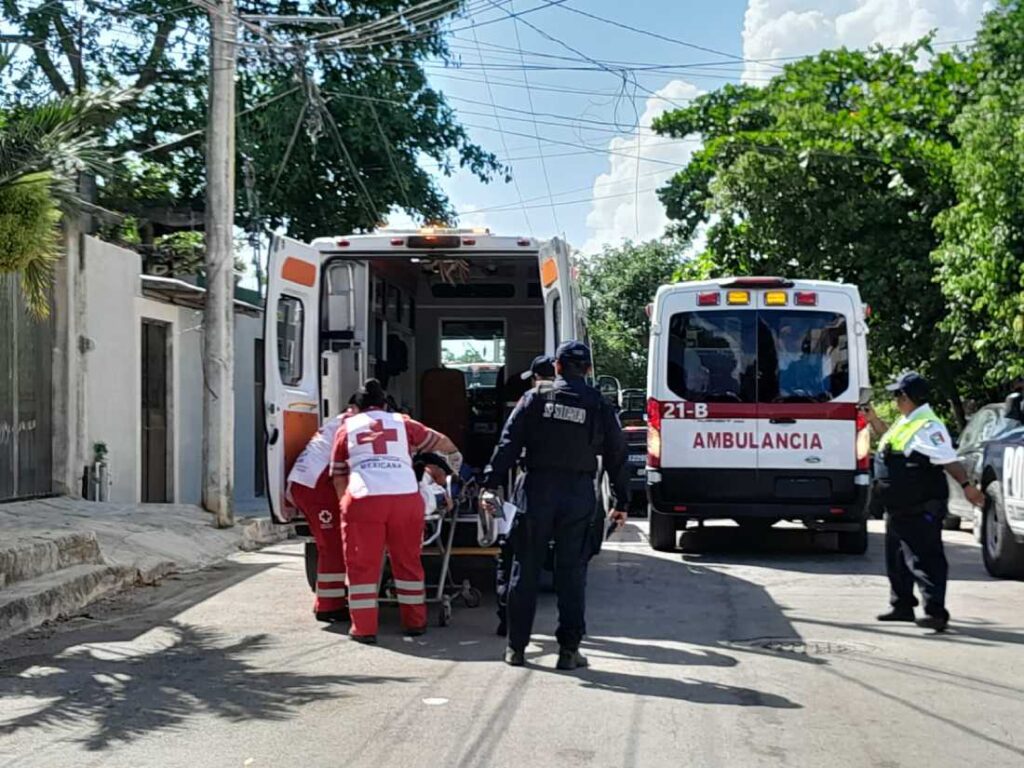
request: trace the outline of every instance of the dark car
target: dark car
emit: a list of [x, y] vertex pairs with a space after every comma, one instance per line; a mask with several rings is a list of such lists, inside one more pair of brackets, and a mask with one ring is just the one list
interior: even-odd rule
[[632, 511], [646, 511], [646, 470], [647, 450], [646, 391], [639, 389], [626, 389], [622, 391], [619, 418], [625, 434], [628, 451], [629, 486], [631, 499]]
[[[981, 408], [969, 419], [957, 442], [957, 454], [969, 477], [976, 484], [981, 484], [986, 446], [992, 441], [998, 439], [1005, 433], [1020, 427], [1021, 423], [1013, 418], [1013, 414], [1008, 412], [1009, 399], [1006, 403], [992, 403]], [[950, 484], [949, 503], [949, 514], [946, 519], [945, 528], [955, 530], [965, 523], [972, 527], [980, 542], [981, 512], [973, 507], [963, 496], [957, 483], [947, 475], [947, 480]]]
[[1003, 410], [1004, 427], [984, 444], [980, 465], [977, 470], [969, 469], [973, 479], [978, 478], [986, 496], [986, 505], [981, 515], [980, 540], [986, 570], [993, 576], [1004, 578], [1024, 578], [1024, 415], [1020, 393], [1008, 398]]

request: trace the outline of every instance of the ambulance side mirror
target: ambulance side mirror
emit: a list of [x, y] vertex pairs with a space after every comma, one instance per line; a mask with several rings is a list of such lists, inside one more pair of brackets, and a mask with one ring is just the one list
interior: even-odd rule
[[597, 387], [601, 394], [611, 405], [616, 407], [620, 405], [621, 391], [621, 385], [618, 379], [614, 377], [606, 375], [602, 375], [597, 377]]

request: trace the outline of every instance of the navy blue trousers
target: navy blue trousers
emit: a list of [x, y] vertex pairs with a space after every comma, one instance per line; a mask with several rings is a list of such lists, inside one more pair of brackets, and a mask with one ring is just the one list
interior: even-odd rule
[[593, 476], [588, 474], [532, 470], [526, 476], [527, 511], [517, 521], [512, 534], [512, 563], [509, 575], [507, 608], [509, 648], [523, 651], [530, 640], [535, 616], [540, 574], [548, 553], [550, 542], [554, 541], [554, 583], [557, 596], [559, 621], [556, 636], [560, 647], [577, 649], [585, 632], [585, 597], [586, 571], [590, 553], [590, 529], [594, 516], [596, 503]]

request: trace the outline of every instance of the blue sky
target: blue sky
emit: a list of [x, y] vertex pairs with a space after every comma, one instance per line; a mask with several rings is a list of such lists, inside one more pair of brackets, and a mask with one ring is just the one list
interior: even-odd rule
[[[663, 231], [665, 218], [654, 192], [689, 157], [697, 140], [670, 141], [650, 133], [650, 120], [662, 111], [730, 81], [764, 82], [776, 66], [765, 59], [814, 53], [824, 47], [900, 44], [936, 28], [939, 40], [969, 40], [987, 3], [983, 0], [660, 0], [564, 0], [562, 7], [547, 0], [513, 0], [499, 4], [493, 0], [471, 0], [471, 17], [452, 21], [450, 42], [459, 66], [428, 65], [434, 85], [445, 92], [475, 140], [510, 163], [515, 182], [483, 184], [464, 173], [442, 182], [465, 226], [488, 226], [495, 232], [548, 237], [563, 233], [573, 245], [591, 253], [606, 242], [655, 237]], [[659, 39], [584, 17], [571, 8], [673, 39]], [[391, 226], [409, 224], [407, 217], [394, 215]], [[508, 17], [509, 10], [521, 14], [517, 21]]]

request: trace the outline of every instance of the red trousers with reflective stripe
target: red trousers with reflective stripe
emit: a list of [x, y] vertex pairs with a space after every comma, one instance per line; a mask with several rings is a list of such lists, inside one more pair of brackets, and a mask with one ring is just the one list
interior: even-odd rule
[[426, 617], [424, 574], [421, 557], [424, 517], [424, 503], [420, 492], [410, 494], [373, 496], [355, 499], [346, 493], [342, 500], [342, 524], [344, 553], [347, 566], [349, 594], [349, 606], [352, 623], [351, 634], [359, 636], [376, 635], [378, 630], [378, 612], [377, 601], [383, 554], [387, 547], [397, 594], [402, 625], [409, 630], [426, 627]]
[[290, 488], [292, 499], [305, 517], [315, 540], [318, 553], [316, 594], [314, 612], [336, 611], [346, 607], [346, 570], [342, 544], [342, 534], [338, 498], [329, 474], [325, 470], [314, 489], [293, 482]]

